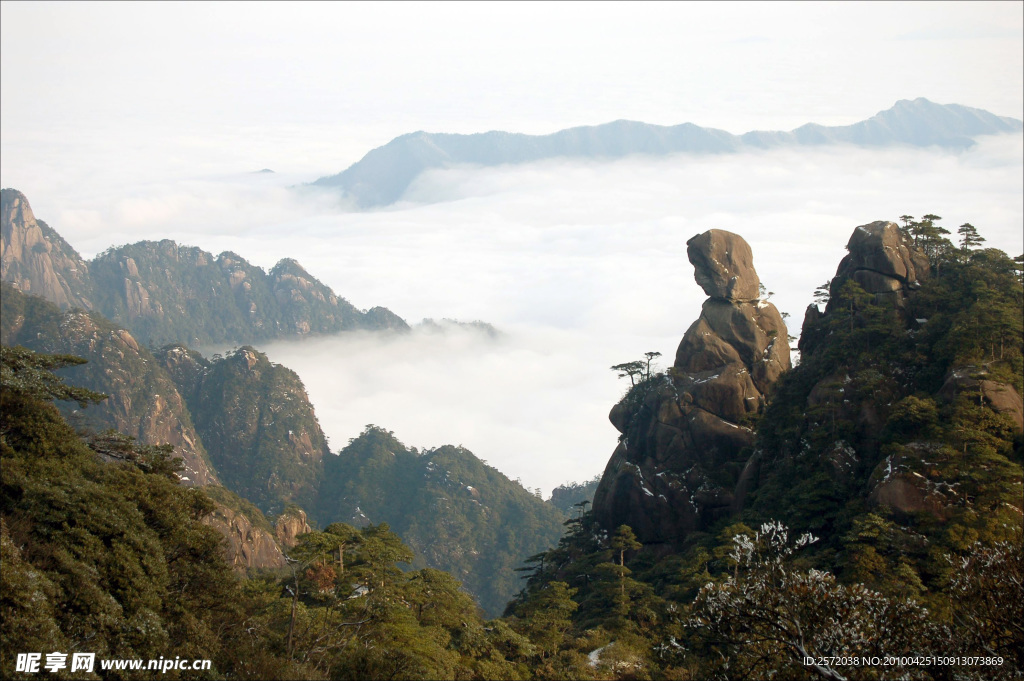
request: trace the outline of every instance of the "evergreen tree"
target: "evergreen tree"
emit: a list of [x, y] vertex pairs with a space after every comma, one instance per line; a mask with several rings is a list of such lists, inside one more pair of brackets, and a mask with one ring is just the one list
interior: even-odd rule
[[960, 242], [960, 246], [963, 251], [967, 251], [975, 248], [981, 245], [985, 240], [978, 232], [976, 228], [969, 223], [965, 223], [959, 227], [957, 231], [961, 238]]

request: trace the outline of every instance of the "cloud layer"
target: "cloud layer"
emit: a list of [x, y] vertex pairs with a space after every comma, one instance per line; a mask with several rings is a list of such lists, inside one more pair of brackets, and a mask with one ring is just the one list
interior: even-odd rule
[[424, 317], [486, 320], [506, 333], [498, 341], [468, 330], [393, 336], [358, 335], [265, 346], [272, 360], [295, 369], [307, 385], [322, 424], [336, 450], [370, 422], [390, 429], [410, 446], [464, 445], [509, 475], [547, 492], [560, 482], [588, 479], [602, 470], [617, 441], [606, 414], [626, 387], [607, 367], [659, 350], [670, 365], [679, 339], [698, 314], [703, 298], [685, 254], [685, 240], [711, 227], [737, 232], [751, 243], [758, 272], [780, 310], [790, 313], [794, 336], [815, 287], [833, 275], [853, 227], [876, 220], [936, 212], [951, 231], [969, 220], [992, 245], [1015, 255], [1023, 251], [1024, 136], [984, 138], [970, 151], [821, 149], [714, 156], [636, 157], [610, 163], [549, 162], [518, 167], [434, 171], [419, 178], [400, 205], [374, 212], [348, 212], [335, 197], [292, 192], [286, 188], [310, 177], [258, 174], [124, 185], [128, 190], [46, 196], [43, 201], [55, 214], [44, 213], [30, 194], [37, 213], [84, 253], [143, 238], [171, 238], [216, 252], [230, 249], [267, 268], [283, 257], [292, 257], [360, 308], [383, 304], [413, 323]]

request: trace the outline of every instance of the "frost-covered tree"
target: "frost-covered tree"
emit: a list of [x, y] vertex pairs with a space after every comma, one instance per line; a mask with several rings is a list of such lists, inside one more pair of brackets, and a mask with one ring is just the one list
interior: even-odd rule
[[954, 568], [949, 587], [949, 592], [956, 605], [953, 616], [957, 639], [963, 648], [963, 654], [1002, 657], [1006, 660], [1003, 667], [1013, 665], [1019, 670], [1024, 668], [1024, 554], [1022, 550], [1021, 532], [1019, 526], [1013, 539], [988, 546], [976, 543], [964, 557], [950, 558]]
[[[788, 527], [778, 522], [767, 522], [752, 537], [746, 534], [736, 535], [731, 558], [739, 565], [736, 574], [719, 583], [709, 583], [698, 593], [687, 625], [701, 641], [719, 655], [722, 673], [731, 678], [797, 678], [809, 672], [826, 679], [875, 678], [882, 667], [845, 666], [830, 658], [928, 654], [941, 633], [926, 609], [911, 599], [892, 599], [861, 585], [846, 586], [840, 583], [827, 571], [797, 569], [792, 563], [792, 554], [817, 540], [808, 533], [790, 541]], [[884, 672], [916, 679], [922, 668], [888, 666]]]

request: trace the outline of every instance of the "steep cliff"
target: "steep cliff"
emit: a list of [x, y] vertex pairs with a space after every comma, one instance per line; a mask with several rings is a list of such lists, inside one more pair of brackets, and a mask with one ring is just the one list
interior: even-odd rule
[[709, 297], [698, 318], [685, 333], [670, 372], [645, 378], [610, 412], [610, 419], [622, 435], [594, 496], [594, 515], [606, 529], [629, 524], [642, 542], [678, 544], [693, 532], [707, 529], [712, 523], [740, 507], [756, 458], [750, 457], [755, 434], [749, 424], [763, 411], [766, 399], [780, 375], [790, 367], [787, 329], [774, 305], [759, 298], [760, 282], [754, 269], [749, 245], [736, 234], [712, 229], [687, 241], [687, 256], [695, 268], [695, 279]]
[[7, 345], [22, 345], [38, 352], [72, 354], [88, 359], [87, 364], [63, 370], [70, 382], [109, 395], [103, 402], [80, 411], [72, 404], [63, 404], [62, 409], [73, 425], [98, 430], [111, 428], [132, 436], [146, 444], [171, 444], [184, 461], [183, 481], [187, 484], [204, 485], [216, 483], [217, 478], [202, 442], [195, 429], [185, 401], [171, 378], [159, 365], [155, 358], [125, 330], [117, 327], [98, 314], [76, 309], [61, 311], [54, 304], [33, 296], [25, 296], [6, 282], [1, 284], [0, 309], [0, 340]]
[[87, 264], [67, 242], [44, 222], [36, 219], [26, 198], [20, 191], [3, 188], [0, 192], [0, 279], [9, 282], [18, 290], [50, 300], [63, 309], [77, 307], [89, 310], [93, 309], [94, 291]]
[[313, 509], [323, 470], [323, 458], [328, 452], [327, 443], [301, 381], [292, 370], [270, 362], [266, 356], [247, 346], [220, 358], [209, 360], [181, 345], [171, 345], [157, 351], [157, 360], [175, 381], [184, 395], [199, 432], [226, 487], [251, 501], [265, 513], [278, 514], [290, 503]]

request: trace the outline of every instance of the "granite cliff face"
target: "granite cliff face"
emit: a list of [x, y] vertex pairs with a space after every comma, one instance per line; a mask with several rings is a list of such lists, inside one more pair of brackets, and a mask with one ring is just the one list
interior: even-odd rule
[[76, 307], [96, 311], [128, 330], [143, 345], [157, 346], [169, 343], [208, 344], [243, 343], [313, 334], [330, 334], [353, 329], [409, 329], [404, 321], [386, 308], [375, 307], [363, 312], [304, 270], [292, 259], [283, 259], [268, 273], [231, 251], [216, 256], [198, 248], [180, 245], [170, 240], [141, 242], [109, 249], [87, 263], [56, 232], [34, 216], [23, 194], [6, 188], [2, 192], [2, 222], [0, 226], [0, 277], [21, 291], [42, 297], [65, 309]]
[[763, 410], [766, 397], [781, 374], [791, 367], [786, 326], [774, 305], [759, 299], [759, 282], [748, 245], [739, 235], [712, 229], [687, 241], [687, 254], [694, 267], [696, 281], [708, 295], [700, 316], [688, 329], [679, 346], [674, 365], [666, 375], [653, 376], [635, 387], [610, 413], [611, 422], [623, 435], [607, 466], [594, 498], [594, 515], [607, 529], [628, 523], [644, 544], [679, 543], [690, 533], [707, 528], [712, 522], [738, 508], [757, 463], [750, 453], [755, 433], [747, 424]]
[[22, 345], [37, 352], [71, 354], [88, 359], [87, 364], [62, 370], [70, 382], [109, 395], [106, 400], [78, 412], [77, 405], [65, 404], [61, 406], [73, 425], [98, 430], [111, 428], [132, 436], [146, 444], [171, 444], [184, 463], [183, 482], [190, 485], [216, 484], [217, 478], [202, 442], [194, 427], [185, 401], [171, 378], [159, 365], [154, 357], [125, 330], [118, 328], [97, 314], [77, 309], [61, 311], [53, 304], [36, 297], [24, 295], [5, 282], [2, 287], [0, 338], [5, 345]]
[[284, 555], [272, 532], [254, 523], [250, 516], [218, 503], [213, 512], [203, 518], [202, 522], [220, 533], [225, 538], [224, 556], [235, 571], [243, 573], [250, 569], [271, 568], [281, 568], [286, 566]]
[[0, 279], [9, 282], [20, 291], [45, 298], [55, 303], [62, 309], [76, 307], [92, 310], [94, 294], [87, 264], [71, 246], [44, 222], [36, 220], [27, 199], [20, 191], [3, 188], [0, 192]]
[[203, 523], [218, 531], [225, 539], [224, 551], [227, 561], [236, 571], [244, 573], [252, 569], [272, 569], [286, 567], [284, 551], [296, 545], [298, 535], [312, 530], [302, 509], [291, 507], [275, 519], [273, 523], [257, 508], [243, 498], [222, 487], [208, 487], [205, 491], [215, 504], [214, 511], [202, 519]]

